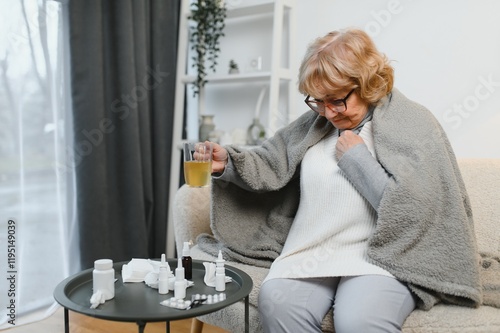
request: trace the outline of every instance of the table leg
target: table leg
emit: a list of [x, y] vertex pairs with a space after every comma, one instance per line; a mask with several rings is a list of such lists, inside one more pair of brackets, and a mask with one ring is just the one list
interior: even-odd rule
[[146, 322], [142, 321], [137, 321], [138, 328], [138, 332], [140, 333], [144, 333], [145, 325], [146, 327]]
[[65, 333], [69, 333], [69, 310], [66, 308], [64, 308], [64, 321]]
[[249, 333], [249, 296], [248, 296], [246, 297], [245, 298], [245, 333]]
[[166, 322], [166, 333], [170, 333], [170, 322], [168, 319]]

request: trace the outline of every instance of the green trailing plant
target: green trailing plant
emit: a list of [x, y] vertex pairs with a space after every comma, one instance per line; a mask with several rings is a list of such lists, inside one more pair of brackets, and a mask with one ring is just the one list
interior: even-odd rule
[[234, 60], [230, 60], [230, 61], [229, 65], [230, 69], [238, 69], [238, 65], [237, 64]]
[[220, 51], [219, 44], [220, 37], [224, 36], [225, 21], [226, 15], [226, 8], [223, 0], [197, 0], [191, 4], [191, 14], [189, 18], [197, 24], [191, 28], [191, 33], [190, 38], [191, 48], [194, 52], [193, 59], [193, 67], [197, 67], [197, 77], [194, 83], [194, 97], [198, 94], [200, 90], [205, 84], [208, 70], [216, 71], [217, 59]]
[[237, 64], [234, 60], [230, 60], [229, 65], [230, 72], [233, 71], [239, 71], [238, 65]]

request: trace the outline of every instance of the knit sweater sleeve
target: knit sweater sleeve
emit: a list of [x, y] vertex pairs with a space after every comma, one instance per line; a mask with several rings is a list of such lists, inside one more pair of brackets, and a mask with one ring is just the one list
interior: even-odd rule
[[240, 188], [244, 189], [248, 191], [253, 191], [251, 187], [250, 187], [244, 182], [236, 171], [230, 155], [228, 155], [228, 161], [224, 170], [222, 173], [216, 173], [212, 174], [212, 178], [218, 180], [228, 183], [233, 183], [240, 187]]
[[358, 144], [346, 152], [342, 157], [338, 163], [339, 168], [345, 173], [347, 177], [353, 184], [356, 189], [364, 196], [376, 211], [377, 211], [385, 189], [391, 178], [391, 177], [376, 159], [372, 155], [365, 144]]

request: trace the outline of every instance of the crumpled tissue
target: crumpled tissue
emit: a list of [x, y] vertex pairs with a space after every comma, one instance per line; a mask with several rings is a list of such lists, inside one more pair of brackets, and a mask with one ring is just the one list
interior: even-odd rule
[[[207, 286], [211, 287], [215, 287], [216, 285], [215, 280], [216, 268], [216, 264], [212, 262], [203, 262], [203, 264], [205, 268], [204, 282]], [[232, 281], [232, 278], [226, 275], [225, 278], [225, 282], [228, 283]]]
[[99, 290], [93, 294], [90, 299], [91, 306], [89, 307], [93, 309], [94, 309], [98, 307], [99, 305], [104, 303], [105, 302], [105, 298], [101, 290]]
[[153, 266], [148, 259], [139, 259], [133, 258], [129, 263], [122, 266], [122, 278], [124, 283], [131, 282], [143, 282], [148, 274], [154, 270]]
[[[106, 301], [114, 298], [114, 292], [112, 292], [108, 290], [103, 290], [99, 289], [93, 293], [90, 299], [91, 304], [90, 308], [94, 309], [98, 307], [100, 304], [104, 304], [105, 302]], [[115, 278], [113, 282], [114, 282], [118, 281]]]

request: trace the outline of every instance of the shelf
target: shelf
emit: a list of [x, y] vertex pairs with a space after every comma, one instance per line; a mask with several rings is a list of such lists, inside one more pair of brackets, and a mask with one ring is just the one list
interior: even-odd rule
[[[265, 80], [269, 80], [271, 77], [271, 72], [264, 71], [262, 72], [243, 73], [237, 74], [221, 74], [209, 75], [206, 79], [208, 83], [238, 83], [257, 82]], [[292, 80], [289, 69], [282, 69], [280, 72], [280, 80]], [[191, 75], [189, 76], [185, 76], [181, 79], [183, 83], [193, 83], [195, 79], [195, 76]]]
[[274, 3], [265, 3], [249, 6], [235, 7], [237, 8], [227, 10], [227, 19], [232, 19], [251, 16], [270, 14], [272, 14], [274, 9]]
[[[226, 70], [220, 73], [209, 74], [206, 78], [207, 85], [221, 84], [215, 89], [200, 89], [199, 95], [187, 100], [186, 87], [196, 81], [196, 73], [188, 70], [190, 55], [189, 35], [190, 27], [196, 23], [189, 19], [192, 0], [181, 0], [181, 12], [179, 26], [175, 101], [174, 110], [175, 115], [174, 119], [173, 148], [170, 173], [171, 181], [170, 188], [169, 207], [174, 207], [174, 195], [178, 188], [181, 163], [181, 151], [179, 147], [183, 141], [185, 130], [188, 137], [193, 137], [197, 130], [195, 125], [188, 123], [204, 112], [207, 94], [212, 94], [208, 100], [218, 103], [219, 99], [212, 96], [220, 96], [226, 92], [230, 94], [245, 93], [246, 85], [265, 85], [267, 90], [266, 98], [267, 110], [263, 112], [264, 122], [267, 131], [271, 136], [282, 124], [275, 121], [277, 118], [294, 119], [295, 109], [293, 97], [295, 93], [293, 81], [297, 78], [294, 70], [282, 66], [294, 64], [293, 58], [296, 47], [296, 31], [295, 27], [296, 17], [296, 0], [267, 0], [237, 1], [232, 3], [228, 6], [226, 19], [226, 29], [233, 29], [234, 35], [231, 42], [241, 46], [242, 50], [237, 49], [238, 53], [252, 53], [268, 55], [265, 68], [259, 67], [260, 71], [251, 71], [234, 74], [228, 74]], [[252, 33], [244, 38], [238, 38], [237, 33], [252, 32], [251, 24], [258, 24], [269, 31], [256, 29], [258, 33], [254, 38], [258, 38], [260, 33], [269, 33], [270, 44], [259, 45], [260, 50], [248, 49], [245, 38], [252, 38]], [[168, 245], [167, 254], [174, 255], [173, 224], [172, 209], [168, 210]], [[287, 107], [283, 107], [283, 101], [286, 97]], [[198, 107], [193, 107], [196, 102]], [[247, 102], [251, 100], [250, 95]]]
[[[236, 19], [262, 15], [272, 15], [274, 10], [274, 2], [265, 3], [246, 6], [242, 6], [229, 9], [226, 12], [226, 20]], [[190, 12], [186, 12], [185, 14], [186, 20], [190, 16]]]

